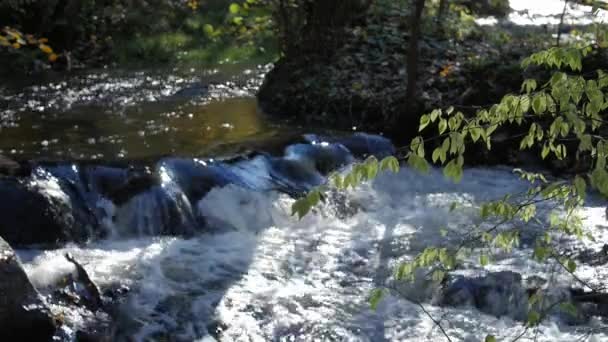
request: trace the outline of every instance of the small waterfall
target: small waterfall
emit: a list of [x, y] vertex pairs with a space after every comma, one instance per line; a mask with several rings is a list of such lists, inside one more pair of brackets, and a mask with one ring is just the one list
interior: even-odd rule
[[[56, 214], [47, 218], [54, 223], [50, 237], [31, 232], [29, 239], [13, 238], [11, 242], [18, 245], [33, 243], [53, 243], [61, 241], [84, 241], [106, 237], [110, 238], [168, 235], [188, 235], [207, 230], [207, 219], [217, 220], [218, 216], [206, 210], [198, 210], [200, 201], [212, 190], [230, 185], [259, 192], [276, 191], [294, 196], [298, 196], [325, 182], [327, 174], [355, 162], [355, 158], [371, 155], [384, 156], [394, 153], [394, 147], [388, 139], [378, 136], [358, 133], [344, 138], [329, 138], [307, 135], [304, 139], [310, 142], [287, 146], [282, 157], [260, 152], [252, 157], [229, 161], [204, 160], [193, 158], [163, 158], [150, 167], [143, 166], [117, 167], [71, 163], [65, 164], [43, 164], [36, 166], [28, 179], [12, 179], [16, 186], [23, 183], [32, 196], [37, 196], [46, 200], [47, 207], [33, 208], [32, 218], [39, 218], [48, 210]], [[235, 223], [236, 228], [243, 227], [244, 223]], [[9, 206], [5, 205], [0, 210], [7, 210]], [[46, 226], [44, 221], [36, 226]], [[24, 226], [25, 231], [31, 228]]]

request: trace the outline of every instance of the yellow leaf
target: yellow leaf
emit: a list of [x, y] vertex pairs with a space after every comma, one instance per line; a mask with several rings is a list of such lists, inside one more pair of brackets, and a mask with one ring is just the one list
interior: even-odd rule
[[440, 76], [444, 78], [448, 76], [452, 71], [454, 67], [454, 65], [453, 64], [449, 64], [445, 66], [444, 66], [442, 70], [440, 72]]
[[17, 31], [15, 31], [11, 29], [6, 29], [5, 32], [14, 39], [19, 39], [21, 38], [21, 34]]
[[10, 46], [10, 44], [7, 38], [3, 36], [0, 36], [0, 46]]
[[14, 49], [18, 49], [22, 46], [18, 43], [16, 42], [12, 44], [12, 46]]
[[38, 38], [38, 42], [42, 44], [45, 43], [49, 42], [48, 41], [48, 39], [46, 38], [40, 38], [39, 40]]
[[48, 56], [48, 60], [51, 62], [55, 62], [58, 58], [58, 55], [54, 53], [52, 53]]
[[52, 54], [53, 52], [52, 48], [49, 46], [44, 44], [40, 44], [39, 46], [40, 50], [47, 54]]

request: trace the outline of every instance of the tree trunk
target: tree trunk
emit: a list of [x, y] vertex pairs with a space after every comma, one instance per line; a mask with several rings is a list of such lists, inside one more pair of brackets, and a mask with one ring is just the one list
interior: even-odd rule
[[565, 0], [563, 10], [561, 15], [559, 24], [557, 30], [556, 46], [559, 47], [561, 38], [562, 30], [563, 25], [566, 12], [567, 12], [567, 8], [568, 0]]
[[439, 6], [436, 18], [436, 24], [438, 28], [439, 34], [442, 38], [445, 34], [445, 24], [444, 26], [445, 17], [448, 7], [448, 0], [440, 0], [439, 5]]
[[418, 127], [417, 122], [417, 118], [413, 116], [416, 114], [416, 98], [418, 62], [419, 57], [418, 44], [420, 36], [422, 15], [425, 3], [425, 0], [412, 0], [415, 7], [412, 13], [410, 25], [410, 35], [408, 44], [407, 67], [407, 83], [404, 112], [400, 116], [396, 129], [406, 134], [406, 140], [417, 131], [413, 129]]

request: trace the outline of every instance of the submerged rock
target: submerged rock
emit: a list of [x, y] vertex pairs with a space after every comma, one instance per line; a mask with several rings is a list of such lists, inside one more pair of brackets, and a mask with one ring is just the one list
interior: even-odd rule
[[[588, 292], [581, 289], [555, 286], [548, 283], [546, 279], [536, 276], [531, 276], [524, 280], [519, 273], [508, 271], [490, 273], [481, 277], [470, 277], [458, 276], [448, 280], [444, 287], [434, 299], [437, 304], [447, 306], [473, 306], [482, 312], [498, 317], [506, 316], [521, 321], [526, 321], [530, 311], [549, 313], [557, 317], [566, 324], [571, 325], [587, 324], [592, 316], [608, 317], [608, 294], [597, 292]], [[530, 305], [530, 297], [535, 294], [539, 294], [539, 300]], [[564, 304], [573, 309], [562, 309]]]
[[0, 340], [5, 341], [49, 341], [56, 331], [56, 324], [48, 308], [37, 291], [30, 282], [14, 252], [6, 241], [0, 238]]
[[518, 320], [526, 320], [528, 309], [528, 294], [522, 283], [522, 276], [518, 273], [507, 271], [490, 273], [483, 277], [471, 278], [460, 276], [450, 280], [440, 295], [438, 301], [440, 305], [453, 306], [473, 306], [485, 313], [499, 317], [504, 316], [509, 316]]

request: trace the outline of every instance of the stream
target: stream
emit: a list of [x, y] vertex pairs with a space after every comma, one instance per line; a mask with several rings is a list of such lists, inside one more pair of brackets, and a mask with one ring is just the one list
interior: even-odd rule
[[[398, 173], [383, 173], [374, 181], [343, 192], [331, 192], [325, 202], [300, 221], [290, 213], [294, 198], [325, 182], [329, 171], [347, 172], [352, 163], [369, 155], [386, 156], [395, 152], [390, 142], [380, 136], [354, 132], [336, 132], [272, 120], [258, 110], [254, 94], [269, 66], [230, 66], [209, 70], [99, 70], [42, 80], [20, 80], [0, 85], [0, 155], [33, 163], [32, 174], [18, 183], [70, 212], [68, 242], [57, 247], [20, 248], [16, 250], [32, 283], [47, 298], [66, 275], [77, 273], [74, 265], [63, 256], [68, 252], [78, 260], [101, 290], [126, 289], [115, 306], [116, 341], [442, 341], [446, 338], [436, 323], [437, 319], [453, 341], [483, 341], [487, 334], [494, 334], [499, 341], [512, 341], [523, 333], [524, 340], [547, 341], [608, 341], [608, 323], [599, 316], [581, 319], [553, 311], [537, 329], [527, 329], [521, 315], [529, 300], [526, 290], [532, 283], [550, 281], [547, 292], [560, 299], [576, 281], [554, 263], [537, 263], [531, 256], [538, 231], [533, 223], [526, 226], [519, 246], [510, 254], [497, 254], [490, 265], [482, 266], [478, 259], [482, 250], [476, 248], [452, 276], [456, 279], [484, 283], [488, 290], [482, 303], [443, 294], [441, 285], [419, 276], [413, 284], [394, 281], [394, 266], [413, 258], [428, 246], [457, 247], [463, 236], [479, 223], [479, 204], [526, 190], [529, 184], [505, 167], [467, 169], [459, 185], [447, 180], [437, 168], [424, 176], [404, 166]], [[605, 202], [591, 194], [582, 210], [585, 231], [595, 236], [594, 243], [556, 235], [555, 239], [572, 250], [599, 253], [608, 239]], [[75, 341], [77, 331], [91, 319], [71, 305], [49, 300], [51, 311], [64, 322], [55, 340]], [[127, 181], [133, 167], [159, 177], [119, 197], [109, 183]], [[606, 284], [608, 269], [581, 262], [574, 274], [591, 284]], [[371, 290], [381, 287], [396, 288], [372, 311], [368, 301]], [[538, 207], [540, 219], [548, 218], [551, 203]], [[0, 207], [5, 213], [12, 208], [6, 197]]]

